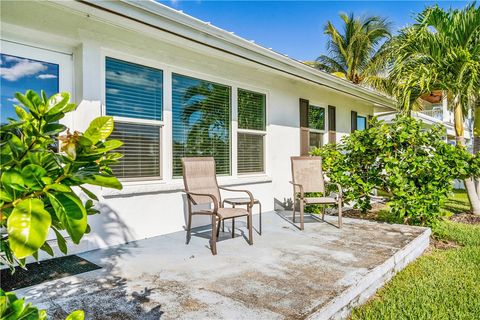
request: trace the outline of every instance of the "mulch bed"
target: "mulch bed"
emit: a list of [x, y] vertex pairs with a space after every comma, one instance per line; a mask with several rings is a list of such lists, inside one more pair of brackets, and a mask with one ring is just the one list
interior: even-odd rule
[[353, 209], [345, 210], [342, 214], [344, 217], [361, 219], [372, 220], [376, 220], [377, 215], [378, 217], [378, 212], [386, 208], [386, 205], [382, 203], [373, 203], [372, 206], [371, 210], [365, 213], [362, 213], [361, 210], [357, 209]]
[[468, 224], [480, 224], [480, 216], [475, 215], [466, 213], [462, 214], [458, 214], [451, 217], [450, 218], [451, 221]]
[[101, 267], [82, 258], [75, 255], [61, 257], [27, 264], [25, 270], [17, 266], [13, 275], [9, 269], [3, 269], [0, 271], [1, 279], [0, 281], [2, 290], [10, 291], [22, 288], [65, 277], [95, 270], [100, 269]]

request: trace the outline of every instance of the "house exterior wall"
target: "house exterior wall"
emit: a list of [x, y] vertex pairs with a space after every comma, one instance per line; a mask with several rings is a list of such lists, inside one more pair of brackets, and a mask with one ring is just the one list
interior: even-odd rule
[[[155, 236], [181, 230], [185, 224], [186, 206], [182, 180], [172, 178], [172, 72], [232, 86], [231, 166], [232, 176], [219, 177], [219, 184], [249, 190], [261, 201], [264, 211], [280, 209], [291, 199], [290, 173], [290, 157], [300, 154], [299, 98], [308, 99], [312, 105], [325, 107], [326, 113], [330, 104], [336, 107], [337, 142], [350, 131], [352, 109], [362, 116], [374, 115], [374, 103], [299, 79], [295, 79], [279, 72], [179, 38], [161, 32], [134, 26], [128, 29], [104, 21], [89, 14], [74, 11], [59, 4], [43, 3], [2, 3], [2, 52], [23, 57], [42, 60], [42, 55], [47, 55], [49, 60], [60, 64], [61, 90], [71, 91], [79, 109], [63, 122], [75, 130], [84, 131], [91, 120], [105, 113], [105, 57], [112, 57], [161, 69], [164, 77], [163, 125], [161, 135], [162, 180], [126, 181], [121, 191], [90, 187], [100, 198], [99, 208], [102, 214], [90, 217], [91, 232], [78, 248], [71, 247], [71, 252], [90, 250]], [[250, 175], [237, 175], [236, 170], [236, 91], [237, 87], [267, 94], [267, 131], [265, 148], [266, 160], [264, 174]], [[194, 219], [194, 225], [202, 225], [208, 221], [200, 219]], [[328, 143], [328, 137], [325, 133], [323, 143]]]

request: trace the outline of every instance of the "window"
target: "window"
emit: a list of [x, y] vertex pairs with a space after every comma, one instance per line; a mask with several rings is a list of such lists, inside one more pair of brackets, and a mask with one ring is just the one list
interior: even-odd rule
[[308, 105], [308, 115], [309, 137], [309, 150], [310, 150], [316, 147], [321, 147], [323, 144], [323, 134], [325, 130], [325, 108], [312, 105]]
[[1, 68], [0, 87], [1, 111], [1, 118], [0, 123], [7, 123], [8, 118], [17, 118], [14, 108], [14, 104], [19, 104], [15, 97], [15, 93], [19, 92], [23, 94], [29, 89], [33, 90], [39, 94], [42, 89], [48, 97], [59, 92], [59, 65], [57, 64], [36, 60], [0, 53]]
[[160, 134], [163, 104], [163, 72], [157, 69], [107, 57], [105, 77], [106, 81], [105, 96], [106, 114], [115, 117], [115, 128], [110, 138], [122, 140], [124, 144], [119, 150], [124, 156], [118, 164], [111, 166], [115, 174], [122, 178], [160, 178], [161, 174], [160, 165]]
[[241, 89], [238, 89], [238, 117], [237, 162], [238, 174], [264, 173], [264, 138], [266, 134], [266, 95]]
[[357, 130], [365, 130], [367, 126], [367, 118], [363, 116], [357, 116]]
[[182, 175], [181, 157], [210, 156], [215, 157], [217, 174], [230, 175], [230, 149], [231, 143], [230, 138], [231, 88], [227, 86], [177, 74], [172, 74], [172, 98], [173, 172], [173, 176], [177, 177]]

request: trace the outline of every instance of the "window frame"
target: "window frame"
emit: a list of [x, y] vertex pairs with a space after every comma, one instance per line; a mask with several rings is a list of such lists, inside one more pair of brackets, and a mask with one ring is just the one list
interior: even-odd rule
[[125, 117], [121, 116], [112, 116], [114, 122], [158, 127], [159, 133], [159, 149], [160, 153], [158, 154], [159, 164], [159, 176], [130, 177], [122, 178], [118, 179], [125, 182], [146, 181], [164, 181], [164, 172], [163, 168], [164, 158], [163, 141], [165, 121], [165, 113], [166, 95], [165, 93], [167, 76], [171, 74], [165, 70], [165, 66], [154, 62], [154, 61], [136, 56], [128, 55], [108, 50], [104, 50], [101, 55], [102, 69], [102, 93], [101, 114], [107, 116], [106, 95], [107, 88], [106, 87], [106, 62], [107, 58], [110, 58], [123, 61], [125, 62], [156, 69], [162, 72], [162, 108], [161, 112], [162, 116], [162, 120], [157, 120]]
[[[74, 81], [74, 68], [73, 53], [71, 50], [67, 50], [57, 51], [59, 50], [47, 46], [43, 47], [39, 47], [26, 41], [19, 42], [15, 42], [4, 39], [0, 39], [1, 53], [22, 58], [34, 60], [58, 65], [58, 84], [59, 92], [69, 92], [71, 96], [71, 101], [75, 102], [76, 95]], [[74, 128], [73, 114], [72, 113], [64, 115], [66, 116], [58, 122], [63, 124], [70, 128]]]
[[[236, 93], [236, 120], [237, 124], [236, 129], [236, 138], [237, 142], [236, 149], [236, 175], [241, 177], [247, 176], [264, 175], [267, 171], [267, 155], [266, 151], [267, 147], [266, 143], [267, 141], [268, 117], [268, 94], [264, 92], [259, 90], [255, 91], [250, 89], [247, 89], [243, 86], [237, 86], [235, 91]], [[265, 108], [264, 113], [265, 117], [264, 122], [265, 130], [245, 129], [239, 128], [238, 124], [239, 122], [239, 115], [238, 108], [239, 110], [238, 99], [238, 94], [240, 90], [263, 95], [265, 103], [264, 108]], [[254, 172], [240, 173], [238, 170], [238, 134], [245, 134], [258, 135], [263, 137], [263, 171], [259, 172]]]
[[[328, 132], [328, 127], [327, 129], [328, 123], [328, 106], [326, 107], [319, 104], [311, 104], [310, 102], [308, 108], [312, 107], [324, 109], [324, 129], [322, 130], [308, 127], [309, 131], [309, 142], [310, 140], [310, 133], [315, 133], [322, 134], [321, 138], [322, 146], [326, 145], [325, 144], [325, 133]], [[310, 143], [309, 144], [309, 148], [311, 148]], [[308, 112], [310, 111], [309, 109]]]
[[173, 151], [173, 131], [174, 127], [173, 118], [173, 90], [174, 86], [173, 81], [174, 75], [189, 78], [196, 80], [203, 81], [227, 87], [230, 89], [229, 100], [229, 172], [226, 174], [221, 174], [217, 173], [217, 177], [234, 177], [233, 160], [233, 134], [236, 132], [233, 128], [234, 96], [233, 92], [237, 87], [227, 81], [223, 82], [201, 74], [188, 72], [178, 69], [174, 69], [169, 73], [170, 77], [170, 81], [171, 85], [169, 89], [170, 105], [171, 116], [170, 127], [171, 134], [170, 141], [171, 156], [169, 160], [171, 165], [170, 170], [172, 180], [177, 180], [182, 179], [182, 176], [178, 176], [174, 175], [174, 169], [173, 164], [174, 160]]
[[[357, 124], [357, 129], [355, 129], [359, 131], [363, 131], [367, 129], [368, 129], [368, 116], [362, 113], [363, 114], [361, 114], [357, 112], [357, 120], [356, 118]], [[362, 130], [358, 129], [358, 119], [360, 118], [364, 118], [365, 120], [365, 128]]]

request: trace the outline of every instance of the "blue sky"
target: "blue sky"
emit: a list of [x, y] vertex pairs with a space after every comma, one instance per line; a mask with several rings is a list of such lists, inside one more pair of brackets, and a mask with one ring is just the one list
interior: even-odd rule
[[44, 90], [48, 97], [58, 92], [58, 83], [59, 69], [58, 65], [4, 54], [0, 54], [0, 123], [5, 123], [7, 118], [17, 118], [13, 106], [15, 104], [19, 104], [14, 95], [17, 92], [25, 93], [28, 89], [32, 89], [40, 94], [40, 90]]
[[325, 53], [326, 37], [323, 33], [323, 28], [328, 19], [338, 26], [340, 22], [338, 15], [341, 11], [348, 13], [353, 12], [357, 15], [378, 15], [390, 18], [393, 24], [394, 30], [413, 22], [412, 16], [426, 7], [437, 3], [442, 7], [447, 8], [451, 7], [458, 8], [464, 7], [468, 2], [460, 1], [356, 1], [204, 1], [187, 1], [176, 0], [160, 2], [204, 21], [210, 22], [216, 26], [229, 31], [249, 40], [255, 40], [256, 43], [302, 61], [315, 59], [318, 55]]

